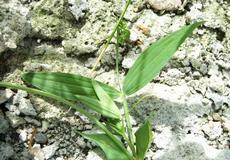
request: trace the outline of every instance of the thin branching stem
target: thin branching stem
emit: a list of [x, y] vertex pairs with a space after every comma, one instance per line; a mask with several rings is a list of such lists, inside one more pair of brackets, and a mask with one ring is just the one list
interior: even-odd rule
[[126, 149], [114, 135], [96, 118], [86, 111], [79, 107], [73, 103], [61, 97], [36, 89], [30, 88], [16, 84], [4, 82], [0, 82], [0, 87], [4, 87], [13, 89], [17, 89], [26, 91], [26, 92], [50, 98], [67, 105], [74, 109], [80, 113], [84, 115], [88, 118], [93, 122], [109, 136], [118, 147], [131, 159], [133, 159], [132, 155], [126, 150]]
[[131, 0], [127, 0], [124, 10], [123, 10], [121, 15], [118, 20], [114, 28], [107, 41], [104, 47], [101, 51], [91, 71], [91, 77], [95, 77], [96, 76], [95, 72], [96, 68], [100, 62], [103, 56], [111, 41], [114, 36], [115, 32], [116, 34], [117, 29], [123, 18], [127, 10], [127, 9], [131, 2]]

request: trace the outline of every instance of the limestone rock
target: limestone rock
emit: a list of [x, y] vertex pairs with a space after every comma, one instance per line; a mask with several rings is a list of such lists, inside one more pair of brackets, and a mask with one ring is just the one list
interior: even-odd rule
[[181, 7], [182, 3], [181, 0], [147, 0], [147, 1], [153, 9], [160, 10], [168, 10], [166, 11], [174, 10], [179, 9], [177, 8]]
[[6, 50], [7, 49], [16, 49], [19, 42], [31, 32], [31, 29], [29, 21], [28, 22], [27, 17], [29, 14], [29, 10], [23, 6], [22, 5], [18, 0], [11, 0], [7, 1], [0, 1], [0, 49], [0, 53]]

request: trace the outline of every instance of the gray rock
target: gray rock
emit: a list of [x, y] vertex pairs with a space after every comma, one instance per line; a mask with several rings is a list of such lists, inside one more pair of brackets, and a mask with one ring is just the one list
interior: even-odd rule
[[8, 111], [5, 113], [7, 118], [9, 119], [10, 123], [13, 128], [17, 128], [18, 126], [26, 123], [26, 121], [22, 118], [18, 116], [11, 112]]
[[27, 139], [27, 137], [28, 135], [26, 130], [20, 130], [19, 133], [19, 138], [21, 142], [25, 142]]
[[41, 125], [41, 121], [40, 123], [38, 120], [28, 117], [26, 117], [24, 118], [26, 122], [34, 125], [38, 127], [42, 126]]
[[17, 48], [18, 43], [31, 32], [31, 29], [30, 24], [27, 19], [28, 13], [29, 13], [29, 9], [24, 7], [18, 0], [10, 0], [8, 1], [1, 1], [0, 4], [0, 49], [0, 53], [6, 50], [7, 49], [13, 49]]
[[0, 141], [0, 160], [8, 160], [13, 157], [15, 153], [13, 148], [10, 144], [6, 143]]
[[9, 111], [15, 113], [13, 114], [19, 115], [20, 113], [20, 112], [17, 106], [10, 103], [6, 103], [5, 106]]
[[6, 119], [5, 120], [3, 116], [0, 116], [0, 134], [4, 134], [8, 132], [9, 127], [9, 123]]
[[46, 159], [48, 159], [54, 156], [55, 152], [57, 151], [59, 147], [59, 143], [57, 142], [53, 143], [52, 145], [46, 146], [43, 148], [42, 149], [43, 152]]
[[36, 133], [35, 140], [38, 144], [46, 144], [48, 141], [48, 139], [46, 135], [47, 134], [39, 133], [37, 135]]
[[8, 89], [4, 89], [6, 90], [0, 90], [0, 104], [1, 104], [7, 101], [12, 97], [14, 93], [10, 90]]
[[30, 101], [31, 100], [27, 99], [22, 98], [19, 103], [19, 111], [24, 114], [30, 116], [36, 116], [37, 115], [36, 111], [33, 107], [33, 106]]
[[169, 11], [171, 10], [175, 10], [182, 6], [182, 4], [181, 0], [146, 0], [150, 5], [153, 9], [160, 10], [165, 10]]

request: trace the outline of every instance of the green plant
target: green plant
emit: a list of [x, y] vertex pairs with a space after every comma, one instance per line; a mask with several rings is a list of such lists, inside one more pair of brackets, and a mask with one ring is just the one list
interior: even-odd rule
[[[128, 96], [138, 91], [153, 79], [160, 71], [170, 58], [184, 41], [193, 31], [197, 27], [203, 23], [201, 22], [196, 22], [177, 31], [159, 40], [153, 44], [142, 53], [128, 72], [123, 83], [119, 83], [118, 63], [118, 52], [119, 54], [118, 46], [125, 43], [129, 36], [129, 32], [123, 18], [130, 1], [128, 0], [124, 10], [106, 44], [104, 48], [92, 70], [92, 77], [95, 75], [94, 72], [110, 42], [116, 33], [116, 37], [117, 41], [116, 46], [116, 68], [117, 80], [119, 84], [119, 90], [91, 78], [84, 77], [79, 75], [64, 73], [44, 72], [26, 73], [22, 75], [22, 80], [39, 89], [30, 88], [16, 84], [4, 82], [0, 82], [0, 87], [24, 90], [30, 93], [43, 96], [54, 99], [67, 105], [89, 118], [101, 131], [101, 133], [83, 133], [77, 132], [84, 137], [98, 144], [105, 153], [108, 160], [143, 160], [152, 140], [152, 136], [151, 126], [148, 121], [144, 122], [134, 134], [133, 131], [130, 119], [130, 109], [129, 109], [126, 96]], [[78, 101], [83, 103], [92, 110], [102, 115], [104, 120], [103, 123], [73, 102]], [[115, 99], [119, 97], [122, 98], [124, 112], [123, 116], [116, 104]]]

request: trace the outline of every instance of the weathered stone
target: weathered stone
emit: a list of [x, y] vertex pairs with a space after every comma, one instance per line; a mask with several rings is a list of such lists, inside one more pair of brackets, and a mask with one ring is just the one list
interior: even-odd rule
[[37, 135], [36, 133], [35, 140], [38, 144], [43, 144], [47, 143], [48, 139], [46, 135], [42, 133], [38, 133]]
[[10, 123], [13, 128], [17, 128], [18, 126], [26, 123], [24, 119], [23, 118], [18, 116], [11, 112], [8, 111], [5, 113], [7, 118], [9, 119]]
[[160, 10], [165, 10], [169, 11], [171, 10], [175, 10], [182, 6], [182, 4], [181, 0], [146, 0], [150, 5], [153, 9]]
[[43, 148], [42, 149], [43, 152], [46, 159], [48, 159], [54, 156], [54, 155], [56, 151], [56, 149], [57, 151], [59, 147], [59, 143], [57, 142], [53, 143], [52, 145], [46, 146]]
[[7, 89], [5, 90], [0, 90], [0, 104], [1, 104], [9, 100], [13, 95], [14, 94], [11, 90]]
[[36, 116], [37, 115], [36, 111], [33, 107], [33, 106], [30, 101], [31, 100], [25, 99], [24, 98], [20, 100], [19, 107], [19, 111], [24, 114], [30, 116]]

